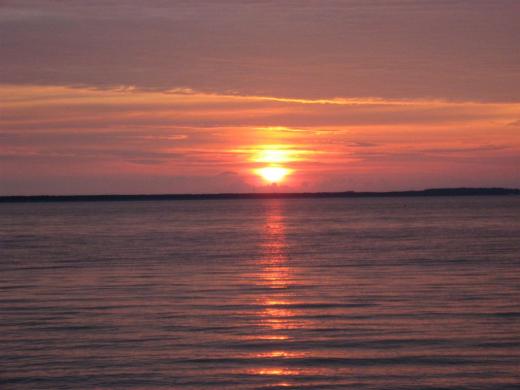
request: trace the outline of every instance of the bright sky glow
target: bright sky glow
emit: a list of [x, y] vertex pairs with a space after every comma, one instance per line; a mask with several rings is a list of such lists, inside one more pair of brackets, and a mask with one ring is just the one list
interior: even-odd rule
[[295, 153], [289, 150], [277, 149], [270, 149], [264, 150], [258, 152], [253, 161], [268, 163], [286, 163], [293, 160], [293, 154]]

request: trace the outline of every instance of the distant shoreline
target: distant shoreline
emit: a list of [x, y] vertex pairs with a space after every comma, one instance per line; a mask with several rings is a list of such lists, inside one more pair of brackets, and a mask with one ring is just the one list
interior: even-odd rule
[[39, 202], [55, 202], [102, 201], [152, 201], [175, 200], [201, 200], [224, 199], [294, 199], [317, 198], [363, 198], [386, 197], [406, 197], [473, 196], [493, 196], [520, 195], [520, 189], [498, 188], [437, 188], [433, 189], [401, 191], [377, 192], [357, 192], [353, 191], [337, 192], [269, 193], [229, 193], [207, 194], [148, 194], [126, 195], [119, 194], [103, 195], [44, 195], [22, 196], [0, 196], [0, 203]]

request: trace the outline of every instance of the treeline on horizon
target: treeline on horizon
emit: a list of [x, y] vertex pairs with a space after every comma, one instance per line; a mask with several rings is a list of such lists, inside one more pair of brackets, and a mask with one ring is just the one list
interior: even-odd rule
[[221, 199], [272, 199], [276, 198], [283, 199], [314, 198], [351, 198], [374, 197], [417, 197], [440, 196], [476, 196], [509, 195], [520, 195], [520, 189], [502, 188], [432, 188], [434, 189], [399, 191], [379, 192], [358, 192], [354, 191], [334, 192], [308, 192], [290, 193], [286, 192], [254, 193], [227, 193], [205, 194], [141, 194], [131, 195], [115, 194], [93, 195], [41, 195], [19, 196], [0, 196], [0, 203], [15, 202], [53, 202], [76, 201], [146, 201], [169, 200], [198, 200]]

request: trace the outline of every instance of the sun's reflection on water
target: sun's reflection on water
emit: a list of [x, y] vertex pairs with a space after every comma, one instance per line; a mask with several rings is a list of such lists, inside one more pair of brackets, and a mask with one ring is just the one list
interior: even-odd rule
[[[262, 257], [258, 264], [259, 268], [254, 283], [264, 291], [263, 296], [258, 297], [258, 303], [261, 308], [258, 314], [258, 324], [262, 329], [263, 334], [256, 337], [257, 340], [264, 340], [269, 347], [269, 342], [276, 343], [271, 350], [257, 352], [254, 357], [260, 360], [260, 365], [250, 373], [257, 375], [270, 376], [282, 376], [293, 377], [301, 374], [301, 370], [287, 367], [287, 360], [304, 357], [306, 353], [282, 347], [289, 346], [292, 341], [291, 330], [299, 328], [301, 324], [294, 318], [297, 314], [294, 309], [294, 298], [292, 289], [297, 283], [293, 268], [289, 264], [287, 257], [287, 247], [285, 217], [283, 211], [283, 202], [279, 200], [274, 200], [268, 203], [263, 232]], [[261, 363], [266, 358], [266, 364]]]
[[297, 375], [301, 372], [299, 370], [287, 369], [272, 368], [269, 368], [265, 369], [261, 369], [255, 372], [260, 375], [278, 376], [281, 375], [288, 376], [293, 375]]

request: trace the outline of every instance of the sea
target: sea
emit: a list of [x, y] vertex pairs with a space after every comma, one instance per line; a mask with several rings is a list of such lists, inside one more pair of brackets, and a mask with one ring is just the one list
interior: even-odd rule
[[306, 199], [254, 199], [0, 203], [0, 389], [466, 389], [520, 389], [520, 196], [461, 197], [426, 197]]

